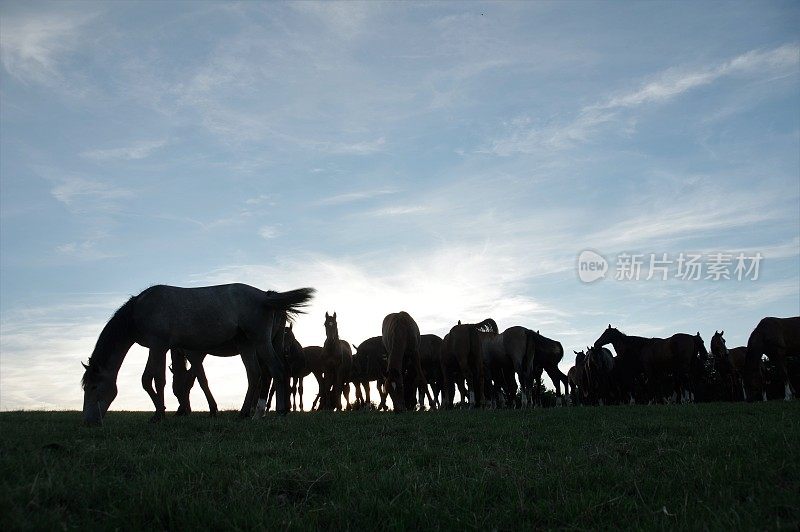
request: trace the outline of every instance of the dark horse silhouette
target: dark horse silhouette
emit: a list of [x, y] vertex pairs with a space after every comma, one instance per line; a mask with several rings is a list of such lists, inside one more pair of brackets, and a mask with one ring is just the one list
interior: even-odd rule
[[800, 317], [781, 318], [767, 317], [760, 321], [751, 334], [748, 341], [745, 368], [745, 381], [751, 400], [764, 390], [764, 380], [759, 368], [762, 355], [766, 355], [778, 370], [779, 377], [784, 381], [784, 399], [788, 401], [793, 398], [795, 392], [789, 378], [786, 363], [786, 356], [800, 356]]
[[587, 365], [587, 354], [583, 351], [573, 351], [575, 355], [575, 364], [568, 370], [567, 375], [570, 390], [567, 394], [570, 398], [573, 405], [589, 404]]
[[428, 389], [428, 382], [422, 369], [420, 357], [420, 336], [419, 329], [415, 321], [407, 312], [390, 313], [384, 318], [382, 326], [382, 340], [388, 356], [385, 382], [393, 402], [394, 412], [403, 412], [408, 406], [413, 407], [415, 399], [414, 394], [418, 386], [424, 388], [430, 404], [438, 405]]
[[[388, 358], [381, 335], [367, 339], [359, 344], [353, 357], [351, 380], [355, 386], [357, 403], [363, 406], [371, 404], [370, 391], [370, 382], [375, 381], [382, 399], [378, 407], [379, 410], [388, 409], [385, 402], [386, 398], [383, 383]], [[364, 395], [360, 392], [363, 386]]]
[[307, 365], [318, 381], [319, 389], [318, 399], [320, 409], [334, 410], [341, 409], [341, 396], [350, 374], [352, 362], [352, 351], [349, 343], [339, 338], [337, 316], [335, 312], [330, 316], [326, 311], [324, 324], [326, 335], [326, 339], [322, 347], [312, 347], [304, 349]]
[[614, 382], [613, 378], [614, 372], [614, 359], [612, 353], [605, 347], [600, 348], [588, 347], [586, 353], [586, 384], [588, 395], [592, 400], [602, 405], [606, 403], [611, 403], [615, 398]]
[[[530, 386], [534, 382], [540, 380], [543, 371], [547, 373], [554, 385], [557, 398], [560, 399], [561, 393], [561, 382], [565, 387], [565, 393], [569, 392], [567, 376], [558, 368], [558, 363], [562, 360], [564, 352], [563, 347], [561, 343], [541, 335], [538, 331], [527, 330], [528, 344], [533, 346], [533, 352], [531, 372], [531, 378], [527, 379]], [[536, 387], [535, 390], [538, 396], [539, 387]], [[537, 396], [535, 402], [540, 402]]]
[[646, 379], [648, 391], [651, 401], [656, 399], [659, 380], [671, 374], [673, 380], [676, 399], [684, 401], [694, 400], [690, 377], [690, 371], [699, 354], [703, 359], [707, 358], [707, 352], [699, 332], [695, 335], [679, 333], [667, 338], [648, 338], [626, 335], [610, 325], [596, 342], [593, 347], [598, 348], [611, 343], [618, 355], [614, 363], [614, 370], [621, 392], [628, 395], [633, 403], [634, 383], [636, 377], [643, 373]]
[[[743, 400], [747, 401], [747, 394], [742, 377], [744, 375], [747, 351], [747, 346], [742, 346], [729, 349], [728, 350], [724, 336], [724, 331], [715, 331], [710, 343], [711, 351], [713, 356], [714, 366], [720, 378], [725, 383], [730, 401], [735, 401], [740, 391]], [[763, 373], [763, 368], [760, 368], [760, 373]]]
[[466, 377], [470, 403], [474, 407], [481, 407], [484, 401], [484, 384], [483, 357], [479, 332], [484, 331], [498, 333], [498, 327], [494, 320], [490, 318], [475, 324], [463, 324], [459, 321], [445, 337], [442, 347], [441, 356], [443, 379], [443, 404], [447, 407], [453, 407], [453, 391], [450, 383], [454, 376], [461, 381]]
[[[432, 334], [425, 334], [420, 336], [420, 363], [427, 382], [431, 389], [433, 397], [437, 399], [442, 386], [441, 361], [441, 349], [443, 340], [439, 336]], [[426, 396], [426, 391], [419, 382], [419, 387], [418, 394], [420, 406], [424, 407], [424, 400]], [[435, 405], [429, 402], [429, 407], [431, 408]]]
[[261, 368], [267, 369], [279, 381], [277, 411], [284, 414], [288, 411], [288, 398], [283, 359], [276, 353], [272, 340], [277, 315], [294, 315], [311, 299], [314, 289], [304, 288], [282, 293], [262, 290], [242, 283], [193, 288], [183, 288], [161, 285], [154, 286], [131, 298], [114, 314], [101, 332], [82, 379], [84, 393], [83, 416], [86, 423], [100, 423], [117, 394], [116, 380], [121, 365], [133, 342], [149, 348], [148, 367], [154, 377], [156, 387], [153, 398], [156, 411], [154, 421], [162, 418], [165, 410], [164, 393], [167, 349], [176, 348], [204, 352], [219, 350], [234, 350], [242, 356], [248, 376], [248, 388], [240, 414], [247, 416], [259, 391]]

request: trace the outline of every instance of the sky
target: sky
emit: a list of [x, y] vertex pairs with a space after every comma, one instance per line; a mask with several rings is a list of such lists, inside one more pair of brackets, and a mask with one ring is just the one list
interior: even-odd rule
[[[127, 298], [156, 283], [191, 287], [239, 281], [273, 291], [315, 286], [318, 296], [294, 327], [301, 345], [322, 345], [324, 313], [337, 311], [340, 337], [355, 344], [379, 333], [384, 315], [406, 309], [425, 333], [445, 334], [454, 323], [494, 318], [502, 329], [521, 324], [563, 343], [562, 372], [573, 364], [573, 350], [592, 344], [610, 323], [629, 334], [653, 336], [700, 332], [707, 344], [715, 330], [724, 330], [728, 346], [742, 345], [761, 317], [800, 315], [800, 5], [796, 2], [574, 2], [215, 3], [190, 2], [1, 2], [0, 14], [0, 409], [80, 409], [82, 369], [106, 320]], [[677, 257], [696, 254], [708, 269], [715, 253], [752, 258], [759, 272], [732, 279], [679, 279]], [[208, 357], [205, 367], [220, 408], [239, 408], [246, 387], [241, 361]], [[136, 345], [123, 363], [113, 410], [153, 408], [139, 381], [148, 353]], [[598, 253], [609, 263], [605, 277], [584, 283], [579, 275], [578, 256], [584, 249]], [[641, 279], [616, 279], [621, 254], [644, 257]], [[673, 261], [666, 275], [645, 279], [650, 254]], [[191, 396], [196, 409], [207, 408], [198, 389]], [[307, 400], [317, 392], [312, 377], [306, 385]], [[168, 391], [168, 410], [178, 404]]]

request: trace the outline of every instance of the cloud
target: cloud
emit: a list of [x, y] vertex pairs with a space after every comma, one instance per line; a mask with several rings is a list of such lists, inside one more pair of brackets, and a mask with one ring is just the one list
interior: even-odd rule
[[280, 231], [278, 227], [274, 226], [262, 226], [258, 232], [259, 236], [265, 239], [271, 239], [275, 238], [280, 235]]
[[274, 197], [269, 194], [261, 194], [259, 195], [245, 200], [245, 205], [259, 205], [264, 204], [271, 205], [275, 205]]
[[164, 139], [161, 140], [140, 141], [124, 147], [105, 149], [99, 149], [82, 152], [81, 156], [99, 161], [120, 160], [137, 160], [146, 158], [158, 149], [166, 145], [167, 141]]
[[61, 68], [61, 60], [77, 48], [83, 27], [94, 18], [95, 14], [58, 12], [38, 15], [12, 16], [4, 15], [0, 19], [0, 45], [3, 66], [14, 77], [24, 82], [34, 82], [48, 84], [56, 83], [62, 79]]
[[604, 101], [583, 107], [571, 121], [548, 124], [533, 124], [529, 118], [523, 117], [507, 123], [508, 134], [491, 141], [480, 151], [506, 157], [515, 153], [536, 154], [553, 149], [562, 150], [586, 141], [605, 124], [619, 122], [623, 112], [650, 104], [662, 104], [678, 97], [696, 88], [713, 83], [723, 78], [741, 75], [772, 75], [776, 72], [797, 72], [800, 59], [800, 47], [796, 44], [787, 44], [771, 50], [754, 50], [738, 56], [724, 63], [696, 70], [670, 69], [659, 74], [654, 81], [647, 82], [635, 90], [612, 96]]
[[363, 214], [370, 216], [374, 216], [378, 217], [385, 216], [398, 216], [421, 213], [429, 211], [430, 207], [419, 205], [407, 205], [405, 206], [391, 206], [369, 211]]
[[91, 239], [69, 242], [56, 246], [56, 250], [59, 254], [85, 261], [101, 260], [109, 258], [119, 257], [121, 255], [103, 251], [98, 248], [99, 243], [99, 239]]
[[318, 143], [319, 147], [324, 151], [334, 154], [341, 154], [364, 155], [372, 154], [384, 150], [386, 142], [384, 136], [372, 141], [365, 141], [353, 143]]
[[380, 196], [397, 193], [395, 189], [379, 189], [373, 190], [355, 191], [347, 193], [339, 194], [321, 199], [316, 202], [316, 205], [339, 205], [369, 199]]
[[57, 179], [58, 184], [51, 189], [51, 195], [59, 201], [70, 207], [92, 206], [102, 208], [111, 206], [117, 200], [133, 196], [132, 191], [103, 182], [89, 179], [78, 176], [63, 176]]

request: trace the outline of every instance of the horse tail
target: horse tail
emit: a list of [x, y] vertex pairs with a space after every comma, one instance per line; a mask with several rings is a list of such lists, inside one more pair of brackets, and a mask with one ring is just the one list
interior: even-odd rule
[[127, 351], [133, 343], [133, 334], [134, 330], [133, 313], [134, 305], [138, 296], [133, 296], [116, 311], [102, 330], [87, 364], [83, 365], [86, 370], [80, 384], [85, 388], [89, 373], [104, 369], [109, 357], [113, 354], [122, 350]]
[[302, 288], [284, 292], [276, 292], [272, 291], [266, 292], [265, 304], [268, 308], [279, 310], [286, 312], [289, 321], [297, 314], [303, 313], [302, 308], [307, 306], [309, 302], [313, 297], [315, 290], [314, 288]]

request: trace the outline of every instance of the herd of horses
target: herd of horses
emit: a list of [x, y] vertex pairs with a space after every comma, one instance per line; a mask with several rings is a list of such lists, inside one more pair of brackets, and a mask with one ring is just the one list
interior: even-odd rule
[[[218, 411], [203, 366], [204, 356], [242, 357], [248, 384], [240, 415], [262, 417], [275, 397], [275, 408], [279, 414], [303, 408], [303, 380], [312, 373], [320, 389], [311, 409], [330, 410], [371, 407], [370, 383], [375, 383], [381, 399], [377, 408], [388, 410], [387, 397], [396, 412], [421, 408], [453, 408], [457, 388], [461, 399], [472, 407], [523, 407], [540, 403], [542, 373], [546, 372], [554, 384], [556, 396], [561, 400], [561, 385], [572, 404], [608, 404], [634, 402], [692, 402], [695, 394], [693, 377], [710, 359], [701, 336], [680, 333], [667, 338], [649, 338], [627, 335], [609, 325], [592, 345], [575, 354], [575, 364], [566, 375], [557, 367], [565, 354], [561, 343], [525, 327], [513, 326], [501, 332], [492, 318], [470, 324], [457, 322], [444, 337], [421, 333], [415, 320], [405, 311], [385, 316], [380, 336], [369, 338], [355, 348], [339, 337], [337, 314], [324, 314], [325, 344], [302, 347], [293, 332], [292, 320], [313, 297], [314, 289], [305, 288], [279, 293], [239, 284], [193, 288], [156, 285], [129, 299], [112, 317], [101, 332], [82, 379], [84, 393], [83, 418], [88, 424], [100, 423], [117, 394], [116, 379], [124, 358], [134, 342], [150, 349], [141, 384], [151, 398], [156, 409], [153, 422], [165, 416], [166, 352], [170, 351], [174, 393], [179, 402], [178, 415], [191, 412], [189, 394], [196, 380], [205, 394], [212, 415]], [[747, 346], [728, 349], [722, 332], [716, 332], [710, 341], [714, 367], [732, 390], [741, 389], [744, 399], [764, 398], [763, 354], [777, 367], [788, 400], [795, 394], [785, 365], [787, 357], [800, 354], [800, 317], [786, 318], [763, 318], [750, 335]], [[355, 401], [350, 403], [350, 386], [355, 388]], [[614, 346], [615, 356], [606, 346]]]

